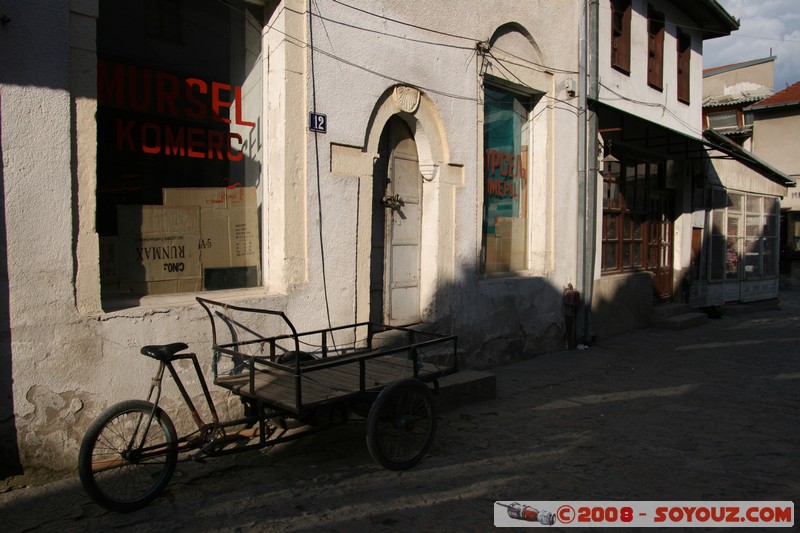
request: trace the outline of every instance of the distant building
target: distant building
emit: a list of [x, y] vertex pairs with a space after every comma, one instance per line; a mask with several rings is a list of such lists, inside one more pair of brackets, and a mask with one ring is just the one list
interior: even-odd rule
[[[748, 107], [744, 111], [752, 117], [753, 129], [753, 152], [787, 174], [796, 182], [800, 177], [800, 152], [798, 148], [798, 139], [800, 135], [800, 81]], [[783, 215], [781, 223], [782, 239], [782, 272], [790, 276], [792, 285], [800, 285], [800, 192], [793, 188], [782, 201], [782, 209]]]
[[693, 285], [692, 300], [696, 305], [717, 305], [733, 301], [750, 301], [777, 297], [779, 284], [780, 224], [780, 202], [794, 182], [787, 175], [754, 152], [754, 124], [752, 114], [746, 111], [747, 107], [773, 94], [774, 66], [775, 56], [705, 70], [703, 82], [703, 112], [704, 136], [718, 149], [713, 151], [711, 163], [707, 168], [708, 178], [712, 183], [707, 238], [704, 242], [698, 263], [700, 274]]
[[751, 141], [753, 133], [752, 114], [745, 113], [744, 108], [773, 94], [774, 64], [776, 57], [771, 57], [725, 66], [706, 69], [703, 73], [703, 129], [714, 129], [748, 150], [752, 151]]

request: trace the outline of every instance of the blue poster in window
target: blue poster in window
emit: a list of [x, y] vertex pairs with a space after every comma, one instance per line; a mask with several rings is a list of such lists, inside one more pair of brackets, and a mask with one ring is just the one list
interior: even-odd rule
[[525, 216], [524, 207], [527, 173], [527, 139], [523, 139], [523, 131], [527, 132], [527, 110], [521, 101], [523, 97], [510, 93], [487, 87], [485, 91], [484, 124], [484, 218], [485, 234], [495, 235], [498, 220], [504, 218], [510, 219]]

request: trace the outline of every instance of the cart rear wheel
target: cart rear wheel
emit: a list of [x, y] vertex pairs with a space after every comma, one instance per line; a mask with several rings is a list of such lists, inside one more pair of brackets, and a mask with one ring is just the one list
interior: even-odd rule
[[374, 460], [386, 468], [393, 470], [405, 470], [417, 464], [427, 452], [433, 440], [436, 427], [436, 415], [430, 390], [424, 383], [416, 379], [406, 379], [387, 386], [378, 396], [370, 410], [367, 421], [367, 443], [369, 451]]
[[177, 438], [173, 423], [162, 409], [156, 408], [151, 423], [150, 418], [154, 405], [139, 399], [118, 403], [107, 410], [91, 424], [84, 437], [79, 454], [78, 470], [82, 484], [87, 493], [99, 504], [108, 509], [121, 512], [129, 512], [145, 506], [163, 491], [169, 482], [177, 462]]

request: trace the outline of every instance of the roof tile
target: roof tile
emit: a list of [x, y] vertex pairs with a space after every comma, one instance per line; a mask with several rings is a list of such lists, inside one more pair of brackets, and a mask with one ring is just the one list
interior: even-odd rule
[[777, 92], [773, 95], [762, 100], [751, 106], [751, 109], [757, 109], [765, 107], [779, 105], [800, 104], [800, 81], [799, 81], [781, 91]]

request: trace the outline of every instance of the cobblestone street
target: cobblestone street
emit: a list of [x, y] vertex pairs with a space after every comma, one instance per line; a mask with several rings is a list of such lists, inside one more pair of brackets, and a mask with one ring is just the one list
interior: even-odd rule
[[800, 502], [800, 292], [782, 292], [780, 309], [757, 308], [725, 315], [704, 325], [678, 332], [653, 328], [603, 341], [587, 350], [557, 353], [496, 369], [498, 399], [469, 404], [441, 413], [436, 438], [427, 458], [405, 473], [385, 470], [372, 461], [365, 443], [363, 423], [354, 423], [261, 453], [251, 452], [209, 461], [206, 465], [182, 462], [166, 492], [146, 509], [123, 515], [105, 511], [90, 500], [75, 477], [46, 485], [0, 494], [0, 530], [105, 531], [112, 529], [149, 531], [485, 531], [493, 527], [494, 500], [790, 500]]

